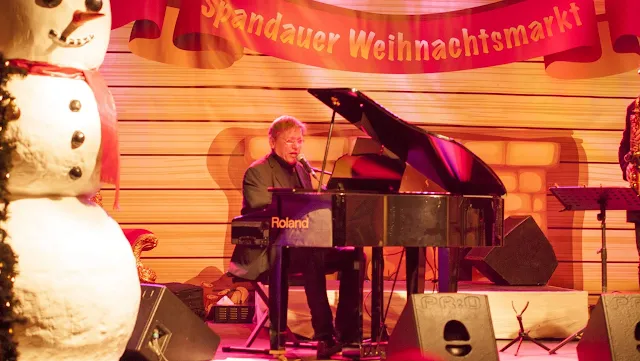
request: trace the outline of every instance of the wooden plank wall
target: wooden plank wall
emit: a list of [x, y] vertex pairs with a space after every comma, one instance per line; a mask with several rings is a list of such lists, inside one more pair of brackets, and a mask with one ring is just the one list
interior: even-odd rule
[[[292, 114], [310, 125], [310, 134], [318, 137], [304, 152], [321, 155], [330, 114], [328, 109], [305, 92], [308, 87], [357, 87], [405, 119], [430, 130], [454, 136], [494, 139], [550, 141], [560, 145], [559, 163], [547, 173], [545, 185], [624, 185], [617, 162], [617, 148], [621, 134], [626, 106], [638, 92], [638, 76], [635, 71], [603, 78], [571, 81], [554, 79], [544, 73], [544, 64], [538, 59], [489, 68], [449, 73], [409, 75], [360, 74], [314, 68], [247, 51], [244, 57], [231, 67], [223, 70], [187, 69], [149, 61], [131, 54], [127, 46], [130, 26], [113, 31], [110, 47], [102, 70], [115, 97], [118, 109], [123, 157], [121, 212], [109, 210], [114, 190], [104, 189], [105, 206], [122, 226], [147, 228], [157, 234], [160, 240], [157, 248], [144, 254], [144, 262], [158, 273], [158, 282], [196, 282], [203, 279], [214, 281], [226, 270], [232, 247], [229, 243], [229, 220], [239, 213], [241, 177], [246, 167], [256, 156], [248, 153], [250, 140], [264, 135], [271, 120], [282, 114]], [[547, 194], [546, 231], [561, 262], [551, 282], [556, 285], [587, 290], [595, 295], [600, 289], [599, 243], [601, 234], [595, 212], [558, 212], [561, 207], [554, 197]], [[638, 289], [637, 255], [632, 228], [625, 220], [624, 212], [610, 211], [609, 216], [609, 286], [612, 291]], [[329, 3], [368, 11], [394, 13], [436, 13], [486, 4], [492, 0], [439, 1], [375, 0], [324, 0]], [[357, 136], [357, 131], [340, 119], [336, 131], [337, 136]], [[603, 0], [598, 0], [598, 12], [603, 12]]]

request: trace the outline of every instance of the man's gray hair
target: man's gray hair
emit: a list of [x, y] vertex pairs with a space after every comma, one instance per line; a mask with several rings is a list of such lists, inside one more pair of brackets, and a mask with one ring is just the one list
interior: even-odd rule
[[303, 136], [306, 132], [306, 125], [294, 117], [288, 115], [284, 115], [275, 119], [272, 123], [269, 129], [268, 134], [271, 139], [277, 139], [278, 135], [290, 129], [295, 128], [301, 129]]

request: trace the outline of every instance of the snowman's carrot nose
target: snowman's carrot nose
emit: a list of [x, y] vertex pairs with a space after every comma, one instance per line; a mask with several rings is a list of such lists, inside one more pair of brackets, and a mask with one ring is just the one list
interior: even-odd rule
[[86, 12], [76, 11], [73, 16], [72, 23], [78, 26], [83, 24], [88, 21], [103, 17], [105, 15], [101, 13], [90, 12]]
[[101, 13], [91, 12], [87, 12], [75, 11], [72, 20], [66, 28], [62, 33], [60, 37], [61, 40], [66, 40], [68, 36], [76, 30], [83, 24], [89, 21], [94, 20], [100, 18], [105, 15]]

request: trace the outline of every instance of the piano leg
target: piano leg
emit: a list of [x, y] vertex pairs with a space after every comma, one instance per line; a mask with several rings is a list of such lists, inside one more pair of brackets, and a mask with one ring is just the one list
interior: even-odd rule
[[364, 251], [362, 248], [358, 248], [357, 256], [358, 256], [353, 265], [354, 269], [356, 269], [358, 273], [358, 285], [359, 289], [357, 306], [358, 304], [358, 320], [357, 333], [358, 337], [357, 341], [358, 345], [361, 345], [363, 340], [363, 333], [364, 329], [363, 324], [363, 319], [364, 289], [363, 289], [366, 272], [365, 266], [366, 264], [365, 260]]
[[288, 266], [289, 260], [287, 247], [277, 247], [276, 245], [270, 273], [269, 286], [269, 299], [270, 335], [270, 351], [283, 351], [285, 347], [285, 338], [283, 334], [286, 332], [287, 324], [288, 294]]
[[383, 284], [384, 266], [383, 247], [372, 247], [372, 258], [371, 262], [372, 266], [371, 299], [371, 342], [379, 342], [381, 337], [381, 329], [383, 325], [383, 316], [382, 312], [383, 296]]
[[354, 343], [343, 345], [342, 357], [357, 360], [361, 360], [370, 356], [370, 352], [374, 348], [370, 346], [368, 348], [363, 341], [363, 333], [364, 329], [363, 324], [363, 307], [364, 297], [363, 282], [366, 272], [365, 265], [364, 252], [358, 252], [358, 257], [355, 261], [353, 266], [358, 272], [359, 285], [358, 300], [358, 323], [357, 328], [358, 332], [358, 336]]
[[424, 285], [425, 283], [426, 259], [426, 247], [405, 247], [406, 255], [406, 278], [407, 298], [412, 294], [423, 294], [425, 289]]
[[438, 292], [457, 292], [458, 288], [458, 274], [460, 262], [461, 249], [456, 247], [451, 247], [449, 248], [438, 248]]

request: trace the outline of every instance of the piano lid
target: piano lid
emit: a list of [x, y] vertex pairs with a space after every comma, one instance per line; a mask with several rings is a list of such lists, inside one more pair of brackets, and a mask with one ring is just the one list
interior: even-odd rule
[[308, 89], [310, 93], [383, 146], [387, 148], [405, 162], [409, 164], [430, 180], [452, 194], [471, 195], [506, 195], [506, 190], [502, 182], [491, 168], [467, 148], [453, 139], [420, 128], [401, 119], [356, 89], [342, 88], [331, 88], [327, 89]]

